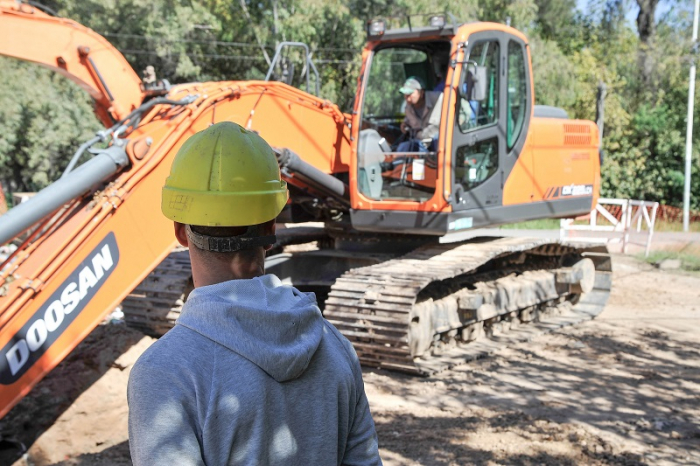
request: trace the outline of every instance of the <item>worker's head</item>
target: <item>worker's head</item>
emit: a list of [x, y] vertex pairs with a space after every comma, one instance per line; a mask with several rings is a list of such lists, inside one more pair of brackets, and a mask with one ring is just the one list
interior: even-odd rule
[[230, 122], [221, 122], [193, 135], [182, 145], [173, 162], [170, 175], [166, 180], [162, 193], [162, 211], [166, 217], [174, 221], [176, 237], [181, 244], [190, 247], [191, 254], [206, 261], [225, 262], [232, 260], [234, 256], [238, 259], [264, 259], [264, 251], [270, 248], [275, 241], [275, 219], [286, 204], [288, 196], [286, 183], [281, 180], [279, 167], [274, 153], [268, 144], [258, 135]]
[[399, 90], [400, 93], [404, 95], [406, 102], [412, 105], [416, 105], [423, 99], [425, 87], [420, 79], [420, 78], [414, 76], [407, 79]]

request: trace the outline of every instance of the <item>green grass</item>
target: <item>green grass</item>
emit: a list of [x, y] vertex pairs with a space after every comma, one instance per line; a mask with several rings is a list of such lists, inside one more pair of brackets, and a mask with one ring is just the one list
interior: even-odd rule
[[[656, 221], [654, 231], [675, 232], [683, 232], [683, 222], [674, 222]], [[689, 225], [689, 232], [700, 232], [700, 222], [690, 222]]]
[[558, 230], [560, 227], [560, 221], [557, 219], [542, 219], [536, 220], [509, 224], [503, 225], [499, 228], [506, 229], [518, 229], [553, 230], [551, 229]]
[[687, 271], [700, 272], [700, 256], [695, 254], [683, 252], [661, 251], [651, 251], [648, 257], [644, 257], [644, 254], [638, 254], [636, 257], [651, 264], [657, 264], [666, 259], [676, 259], [681, 261], [681, 269]]
[[[537, 230], [541, 229], [556, 230], [560, 229], [560, 223], [559, 219], [542, 219], [503, 225], [499, 228], [506, 229], [533, 229]], [[683, 222], [676, 222], [656, 221], [654, 228], [654, 232], [683, 232]], [[700, 222], [691, 222], [689, 225], [689, 232], [700, 232]], [[605, 219], [599, 216], [597, 223], [598, 226], [609, 226], [612, 224]], [[579, 225], [584, 225], [589, 224], [589, 220], [578, 220], [573, 223]], [[642, 221], [642, 232], [647, 230], [645, 223]], [[636, 231], [636, 222], [631, 228]]]

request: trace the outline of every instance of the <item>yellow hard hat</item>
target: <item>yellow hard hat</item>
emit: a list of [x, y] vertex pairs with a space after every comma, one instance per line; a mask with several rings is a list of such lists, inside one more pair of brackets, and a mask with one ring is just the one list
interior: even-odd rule
[[259, 135], [231, 122], [220, 122], [192, 136], [182, 145], [173, 162], [170, 175], [166, 180], [162, 193], [162, 212], [169, 219], [189, 225], [214, 226], [248, 226], [263, 223], [276, 218], [287, 202], [288, 194], [286, 182], [282, 181], [276, 157], [270, 146]]

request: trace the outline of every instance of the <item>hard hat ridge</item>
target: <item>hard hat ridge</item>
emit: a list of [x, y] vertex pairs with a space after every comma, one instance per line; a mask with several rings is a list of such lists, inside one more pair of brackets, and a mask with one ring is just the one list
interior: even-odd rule
[[247, 226], [260, 224], [276, 218], [286, 204], [288, 197], [286, 182], [282, 181], [276, 157], [270, 146], [257, 134], [247, 130], [232, 122], [221, 122], [193, 135], [182, 145], [173, 162], [170, 175], [166, 180], [162, 193], [162, 212], [169, 219], [189, 225], [214, 226]]

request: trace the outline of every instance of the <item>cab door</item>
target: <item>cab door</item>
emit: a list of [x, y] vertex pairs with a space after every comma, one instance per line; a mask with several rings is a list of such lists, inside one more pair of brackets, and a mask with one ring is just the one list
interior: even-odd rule
[[452, 145], [452, 192], [451, 201], [454, 212], [474, 210], [474, 217], [464, 217], [462, 228], [497, 224], [510, 217], [502, 208], [504, 183], [516, 162], [525, 141], [531, 108], [530, 76], [525, 43], [517, 37], [503, 31], [489, 31], [472, 34], [469, 38], [462, 59], [456, 66], [460, 67], [458, 81], [458, 88]]

